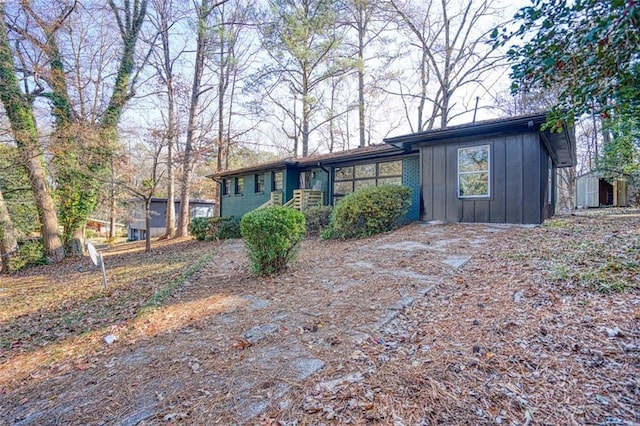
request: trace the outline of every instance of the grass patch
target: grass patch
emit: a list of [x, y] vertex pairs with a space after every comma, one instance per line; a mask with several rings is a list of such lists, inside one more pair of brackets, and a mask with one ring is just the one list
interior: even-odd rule
[[200, 270], [203, 266], [211, 260], [215, 254], [215, 250], [214, 250], [204, 255], [195, 263], [186, 268], [182, 275], [173, 280], [169, 284], [158, 291], [143, 305], [141, 313], [145, 311], [146, 309], [161, 306], [175, 289], [183, 284], [195, 273]]
[[552, 267], [551, 272], [551, 279], [567, 290], [586, 290], [593, 291], [604, 294], [618, 293], [632, 291], [638, 287], [634, 284], [640, 271], [640, 265], [635, 262], [622, 262], [614, 260], [610, 260], [605, 263], [600, 265], [581, 265], [570, 267], [565, 264], [557, 264]]

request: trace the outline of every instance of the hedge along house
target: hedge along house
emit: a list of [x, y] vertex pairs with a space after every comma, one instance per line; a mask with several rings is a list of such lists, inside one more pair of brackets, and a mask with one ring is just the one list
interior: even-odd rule
[[[386, 143], [347, 151], [304, 158], [283, 160], [209, 175], [221, 185], [220, 216], [240, 216], [256, 208], [273, 204], [287, 204], [312, 192], [324, 204], [333, 204], [345, 195], [361, 187], [388, 183], [405, 185], [412, 189], [412, 206], [405, 219], [452, 222], [517, 223], [538, 224], [554, 214], [556, 194], [556, 167], [573, 167], [576, 157], [573, 129], [564, 127], [560, 133], [540, 130], [546, 118], [545, 113], [504, 119], [486, 121], [421, 132], [385, 139]], [[305, 206], [304, 201], [298, 200], [298, 206]]]
[[407, 221], [419, 220], [420, 214], [420, 182], [419, 159], [417, 151], [400, 149], [388, 144], [381, 144], [346, 151], [294, 159], [287, 159], [218, 173], [208, 176], [220, 183], [220, 216], [241, 216], [250, 211], [260, 207], [275, 204], [291, 204], [300, 209], [314, 205], [332, 205], [347, 194], [365, 186], [376, 186], [384, 184], [402, 184], [412, 189], [412, 206], [406, 216]]
[[479, 122], [385, 139], [386, 143], [405, 149], [418, 150], [420, 159], [422, 212], [421, 219], [429, 221], [534, 224], [540, 224], [555, 213], [556, 193], [556, 168], [575, 166], [576, 156], [574, 129], [564, 125], [559, 133], [541, 129], [546, 120], [546, 113], [524, 116]]

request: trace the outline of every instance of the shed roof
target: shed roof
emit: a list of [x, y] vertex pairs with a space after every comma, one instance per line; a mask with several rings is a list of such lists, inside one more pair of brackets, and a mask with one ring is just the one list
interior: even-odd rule
[[[218, 201], [211, 199], [203, 199], [193, 198], [189, 200], [189, 204], [208, 204], [215, 205]], [[165, 197], [152, 197], [150, 201], [154, 203], [167, 203], [168, 199]], [[128, 202], [135, 203], [139, 203], [144, 201], [140, 198], [131, 198]], [[180, 200], [175, 198], [174, 203], [180, 204]]]
[[443, 144], [455, 139], [468, 138], [501, 134], [521, 133], [535, 131], [539, 132], [542, 140], [553, 159], [559, 167], [570, 167], [576, 164], [575, 136], [573, 127], [563, 125], [560, 132], [547, 130], [541, 130], [541, 126], [546, 122], [546, 112], [505, 118], [487, 120], [409, 134], [383, 139], [387, 143], [405, 149], [410, 149], [417, 146]]

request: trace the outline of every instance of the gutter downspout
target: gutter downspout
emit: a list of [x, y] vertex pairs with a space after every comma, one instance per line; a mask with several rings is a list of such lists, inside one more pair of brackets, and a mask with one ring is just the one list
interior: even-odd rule
[[318, 161], [317, 166], [326, 173], [327, 173], [328, 180], [327, 178], [328, 185], [327, 192], [327, 200], [326, 198], [327, 205], [331, 205], [333, 204], [329, 201], [332, 199], [332, 186], [333, 188], [332, 176], [331, 172], [322, 165], [320, 161], [319, 163]]

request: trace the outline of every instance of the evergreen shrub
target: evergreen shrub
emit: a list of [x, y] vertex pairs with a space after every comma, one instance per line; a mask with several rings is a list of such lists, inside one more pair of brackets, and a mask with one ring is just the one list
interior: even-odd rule
[[329, 226], [330, 220], [331, 210], [332, 210], [331, 206], [318, 206], [309, 208], [303, 211], [305, 218], [307, 234], [312, 235], [317, 235], [323, 230]]
[[240, 225], [241, 218], [234, 216], [226, 216], [224, 217], [215, 217], [210, 219], [210, 229], [212, 237], [216, 239], [228, 239], [241, 238]]
[[190, 234], [200, 241], [211, 241], [215, 239], [224, 239], [241, 238], [240, 227], [240, 218], [233, 216], [227, 216], [223, 217], [201, 218], [193, 218], [190, 223], [189, 228]]
[[207, 232], [209, 224], [209, 218], [198, 217], [196, 218], [192, 218], [189, 224], [189, 232], [192, 236], [198, 240], [203, 241], [207, 239]]
[[19, 242], [18, 247], [18, 251], [11, 258], [8, 266], [9, 271], [17, 271], [29, 266], [48, 264], [48, 261], [45, 255], [44, 247], [41, 239], [30, 239]]
[[302, 213], [293, 209], [279, 206], [255, 210], [244, 215], [240, 223], [241, 233], [248, 251], [252, 272], [258, 275], [267, 276], [282, 272], [296, 257], [299, 244], [306, 234], [305, 219]]
[[411, 204], [411, 189], [405, 186], [393, 185], [385, 185], [376, 187], [367, 187], [359, 189], [340, 200], [334, 208], [331, 215], [330, 226], [321, 233], [321, 237], [325, 239], [346, 239], [366, 237], [391, 230], [400, 224], [403, 217], [407, 212]]

